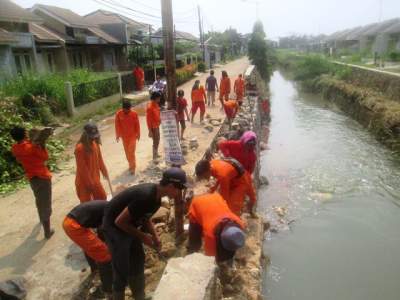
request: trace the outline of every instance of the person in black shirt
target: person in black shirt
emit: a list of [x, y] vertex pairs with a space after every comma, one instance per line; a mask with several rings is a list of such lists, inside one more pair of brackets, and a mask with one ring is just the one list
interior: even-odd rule
[[145, 299], [145, 279], [144, 272], [145, 254], [143, 248], [143, 244], [153, 248], [159, 251], [161, 248], [161, 243], [152, 224], [151, 218], [161, 205], [161, 198], [165, 196], [175, 199], [182, 196], [182, 192], [186, 187], [187, 181], [185, 172], [179, 168], [174, 167], [165, 171], [159, 184], [148, 183], [136, 185], [125, 190], [116, 196], [108, 203], [103, 220], [103, 225], [105, 232], [106, 241], [112, 254], [112, 263], [114, 272], [113, 291], [113, 299], [116, 300], [124, 299], [124, 291], [128, 283], [135, 300], [141, 300]]
[[97, 265], [102, 285], [103, 292], [106, 294], [107, 299], [111, 299], [112, 289], [112, 276], [111, 255], [106, 244], [102, 240], [92, 229], [99, 229], [99, 233], [101, 230], [102, 221], [104, 214], [104, 210], [107, 205], [107, 201], [101, 200], [93, 200], [95, 201], [85, 202], [75, 207], [68, 213], [63, 222], [63, 227], [65, 232], [84, 252], [89, 264], [93, 271], [93, 260]]

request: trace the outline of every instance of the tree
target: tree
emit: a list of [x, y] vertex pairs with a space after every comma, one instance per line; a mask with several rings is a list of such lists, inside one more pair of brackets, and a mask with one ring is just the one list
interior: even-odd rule
[[220, 46], [222, 59], [225, 60], [227, 56], [234, 57], [240, 55], [242, 49], [244, 45], [244, 39], [242, 34], [238, 33], [236, 29], [231, 27], [223, 32], [209, 32], [205, 34], [205, 40], [212, 38], [211, 43]]
[[261, 21], [257, 21], [254, 25], [252, 34], [251, 35], [250, 40], [248, 44], [248, 53], [249, 57], [252, 62], [257, 68], [261, 76], [265, 79], [269, 79], [271, 70], [268, 57], [268, 45], [266, 39], [266, 35], [264, 31], [263, 25]]

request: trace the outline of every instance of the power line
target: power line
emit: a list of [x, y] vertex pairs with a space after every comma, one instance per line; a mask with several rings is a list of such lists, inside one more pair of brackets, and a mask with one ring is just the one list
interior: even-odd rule
[[[123, 15], [128, 15], [126, 16], [132, 17], [138, 19], [142, 22], [147, 22], [151, 24], [151, 25], [155, 25], [154, 20], [149, 21], [144, 21], [140, 19], [144, 18], [146, 19], [146, 17], [142, 16], [139, 16], [121, 9], [114, 7], [106, 3], [103, 3], [104, 0], [91, 0], [95, 2], [97, 2], [96, 3], [106, 7], [119, 13]], [[149, 20], [149, 18], [147, 18], [147, 19]], [[158, 23], [157, 26], [159, 25]]]
[[129, 0], [132, 2], [136, 4], [142, 5], [142, 6], [152, 10], [160, 11], [161, 13], [161, 8], [159, 8], [153, 7], [143, 3], [136, 0]]
[[129, 7], [123, 5], [113, 0], [100, 0], [112, 5], [113, 5], [117, 7], [131, 11], [135, 13], [141, 14], [148, 17], [157, 19], [161, 19], [161, 16], [159, 16], [153, 15], [148, 13], [133, 9]]

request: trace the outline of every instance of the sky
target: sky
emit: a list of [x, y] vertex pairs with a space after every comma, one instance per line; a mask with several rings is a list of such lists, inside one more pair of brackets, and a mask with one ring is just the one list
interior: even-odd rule
[[[340, 30], [354, 27], [392, 18], [400, 17], [400, 0], [257, 0], [172, 0], [173, 6], [174, 20], [176, 24], [176, 29], [189, 32], [198, 36], [199, 30], [197, 12], [197, 6], [199, 4], [205, 31], [213, 30], [222, 31], [230, 27], [235, 28], [242, 33], [251, 32], [254, 23], [257, 18], [262, 21], [268, 38], [276, 40], [280, 37], [292, 34], [328, 34]], [[80, 15], [84, 15], [98, 9], [104, 9], [123, 14], [131, 18], [154, 25], [157, 29], [161, 24], [161, 0], [36, 0], [12, 0], [24, 8], [30, 7], [37, 3], [52, 5], [68, 8]]]

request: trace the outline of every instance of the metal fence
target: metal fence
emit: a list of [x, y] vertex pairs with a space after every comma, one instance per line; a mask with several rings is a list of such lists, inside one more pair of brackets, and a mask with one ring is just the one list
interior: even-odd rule
[[131, 72], [130, 73], [122, 74], [121, 75], [121, 79], [122, 93], [126, 93], [124, 94], [130, 93], [135, 90], [135, 78]]
[[73, 99], [75, 107], [106, 97], [119, 93], [119, 85], [118, 76], [108, 78], [74, 85], [72, 87]]

